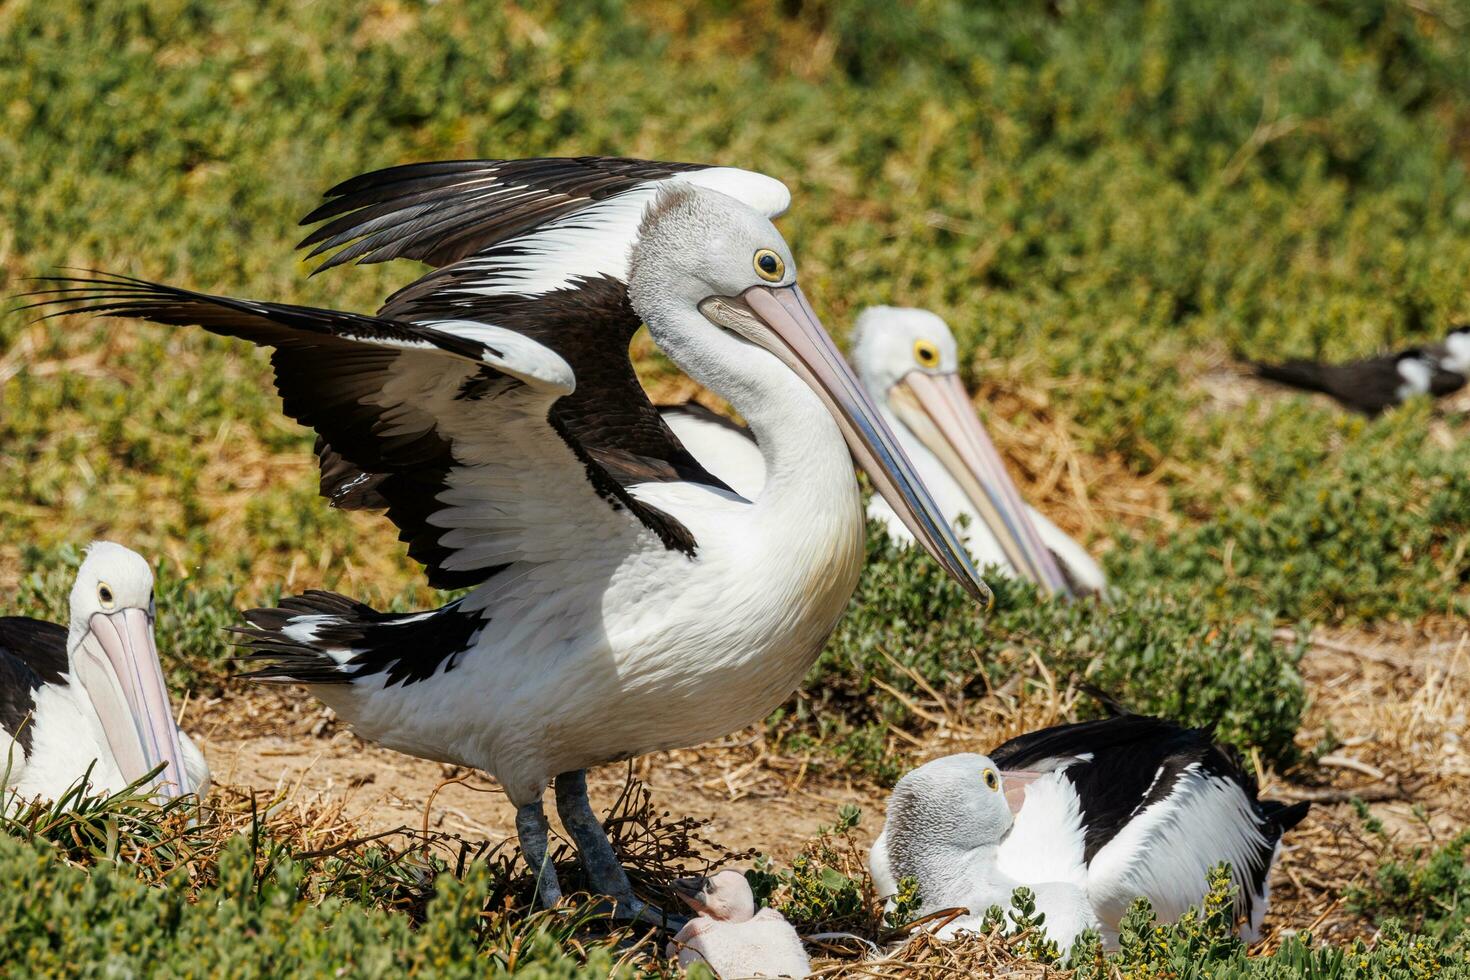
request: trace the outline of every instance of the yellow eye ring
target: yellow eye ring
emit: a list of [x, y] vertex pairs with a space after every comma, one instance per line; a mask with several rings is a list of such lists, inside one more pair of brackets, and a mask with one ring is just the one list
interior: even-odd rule
[[97, 593], [99, 602], [103, 609], [109, 610], [113, 608], [115, 604], [114, 596], [107, 583], [99, 583]]
[[758, 275], [763, 279], [770, 282], [779, 282], [784, 277], [785, 271], [784, 260], [773, 250], [766, 248], [761, 248], [754, 253], [753, 265]]
[[921, 339], [914, 342], [913, 352], [915, 360], [922, 367], [931, 368], [939, 366], [941, 356], [938, 347], [931, 341]]
[[999, 779], [995, 771], [991, 769], [986, 769], [983, 773], [983, 777], [986, 787], [993, 791], [998, 791], [999, 787]]

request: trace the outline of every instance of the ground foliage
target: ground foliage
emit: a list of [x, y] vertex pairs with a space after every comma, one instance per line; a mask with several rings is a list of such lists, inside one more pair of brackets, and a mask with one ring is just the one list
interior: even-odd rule
[[[1231, 355], [1347, 357], [1433, 337], [1470, 311], [1470, 7], [1463, 0], [1169, 3], [770, 0], [702, 5], [600, 2], [295, 4], [277, 0], [122, 0], [78, 6], [11, 0], [0, 20], [0, 291], [62, 266], [97, 267], [252, 296], [368, 310], [414, 270], [373, 266], [308, 280], [291, 255], [295, 221], [329, 184], [367, 169], [415, 159], [599, 152], [713, 161], [765, 169], [791, 184], [797, 203], [785, 221], [808, 293], [836, 334], [868, 302], [934, 307], [957, 329], [969, 380], [1012, 431], [1063, 431], [1076, 454], [1047, 466], [1105, 465], [1118, 481], [1158, 489], [1157, 507], [1108, 510], [1088, 526], [1112, 542], [1113, 603], [1037, 603], [1026, 588], [1002, 587], [998, 610], [983, 624], [926, 563], [876, 543], [857, 600], [803, 692], [770, 722], [774, 733], [890, 779], [901, 764], [891, 732], [915, 733], [992, 685], [1087, 680], [1133, 707], [1214, 726], [1223, 739], [1287, 766], [1304, 700], [1295, 645], [1272, 642], [1274, 625], [1385, 621], [1465, 611], [1470, 598], [1470, 504], [1464, 415], [1416, 405], [1369, 423], [1298, 395], [1216, 399], [1205, 378]], [[0, 583], [20, 583], [18, 610], [60, 618], [77, 545], [102, 532], [159, 559], [160, 639], [175, 690], [223, 691], [233, 608], [309, 587], [333, 587], [395, 609], [434, 601], [380, 520], [332, 512], [317, 500], [309, 434], [281, 418], [265, 356], [203, 332], [0, 313]], [[482, 862], [417, 865], [372, 843], [320, 858], [252, 835], [176, 833], [184, 875], [153, 876], [125, 842], [154, 819], [98, 816], [88, 832], [52, 813], [74, 845], [7, 825], [20, 842], [0, 839], [12, 937], [37, 970], [71, 970], [104, 947], [118, 964], [176, 962], [181, 976], [226, 970], [249, 937], [253, 960], [279, 969], [337, 967], [442, 975], [439, 956], [485, 956], [494, 969], [608, 970], [620, 953], [571, 940], [563, 920], [483, 915], [495, 878]], [[1127, 976], [1451, 976], [1463, 949], [1386, 928], [1375, 949], [1323, 949], [1298, 936], [1265, 959], [1222, 947], [1180, 974], [1163, 964], [1193, 940], [1162, 929], [1114, 965]], [[1393, 856], [1362, 907], [1447, 935], [1435, 908], [1463, 906], [1463, 860]], [[836, 859], [819, 851], [781, 887], [826, 902], [803, 877]], [[157, 944], [143, 961], [122, 924], [148, 925]], [[853, 912], [850, 886], [829, 877], [832, 908]], [[1021, 479], [1065, 504], [1041, 467]], [[643, 366], [657, 387], [670, 369], [651, 355]]]

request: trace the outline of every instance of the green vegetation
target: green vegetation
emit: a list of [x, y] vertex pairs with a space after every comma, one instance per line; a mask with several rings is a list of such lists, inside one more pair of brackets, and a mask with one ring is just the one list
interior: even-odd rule
[[1352, 889], [1347, 901], [1355, 910], [1381, 921], [1398, 919], [1429, 935], [1450, 938], [1470, 934], [1470, 830], [1465, 830], [1441, 847], [1430, 850], [1419, 847], [1406, 854], [1390, 856], [1380, 864], [1370, 884]]
[[[481, 915], [489, 871], [485, 863], [475, 862], [462, 880], [443, 874], [422, 922], [329, 897], [314, 900], [302, 892], [309, 868], [284, 856], [262, 871], [246, 837], [234, 837], [219, 855], [215, 882], [194, 895], [179, 885], [156, 887], [140, 882], [127, 868], [106, 863], [86, 871], [58, 863], [51, 849], [0, 836], [0, 879], [8, 884], [2, 899], [7, 970], [34, 977], [142, 976], [162, 967], [168, 975], [182, 978], [311, 976], [395, 977], [400, 976], [475, 977], [519, 972], [540, 977], [614, 976], [612, 950], [595, 947], [582, 962], [566, 951], [565, 942], [582, 922], [573, 917], [534, 916], [511, 934], [485, 928]], [[616, 974], [632, 976], [631, 967]]]
[[[1075, 467], [1151, 493], [1146, 508], [1094, 501], [1118, 592], [1112, 604], [1038, 602], [1026, 587], [1002, 586], [997, 611], [982, 622], [928, 563], [877, 541], [852, 609], [804, 688], [769, 724], [783, 742], [889, 779], [906, 763], [890, 740], [1018, 675], [1033, 689], [1085, 679], [1138, 710], [1172, 714], [1288, 767], [1307, 696], [1297, 672], [1300, 644], [1272, 642], [1276, 626], [1400, 621], [1470, 612], [1470, 423], [1462, 413], [1414, 405], [1369, 423], [1298, 395], [1218, 397], [1206, 376], [1232, 355], [1346, 357], [1438, 336], [1470, 311], [1470, 4], [1463, 0], [1230, 3], [773, 0], [713, 4], [585, 2], [297, 4], [280, 0], [118, 0], [84, 5], [10, 0], [0, 21], [0, 294], [63, 266], [101, 268], [255, 297], [369, 310], [416, 269], [366, 266], [309, 279], [292, 254], [297, 220], [333, 182], [376, 167], [429, 158], [605, 153], [724, 162], [780, 175], [796, 195], [784, 224], [811, 299], [839, 336], [861, 305], [888, 301], [934, 308], [956, 328], [972, 386], [1009, 431], [1065, 433], [1069, 448], [1026, 460], [1028, 489]], [[436, 602], [382, 520], [330, 511], [317, 497], [309, 434], [281, 418], [266, 355], [197, 331], [0, 312], [0, 585], [20, 587], [11, 611], [61, 617], [77, 546], [102, 533], [157, 558], [162, 649], [176, 690], [225, 691], [233, 609], [310, 587], [335, 588], [394, 609]], [[500, 886], [488, 870], [451, 875], [366, 846], [347, 859], [310, 856], [261, 836], [180, 832], [171, 848], [127, 848], [152, 813], [79, 826], [54, 813], [0, 834], [6, 947], [35, 974], [177, 962], [179, 976], [247, 969], [438, 974], [476, 968], [607, 972], [620, 954], [584, 939], [588, 922], [489, 914]], [[1367, 915], [1398, 917], [1431, 939], [1386, 929], [1374, 949], [1321, 947], [1300, 936], [1262, 959], [1136, 920], [1136, 943], [1113, 962], [1124, 975], [1175, 976], [1456, 976], [1466, 881], [1448, 848], [1426, 859], [1397, 857], [1354, 900]], [[802, 869], [768, 870], [782, 902], [856, 916], [850, 873], [816, 851]], [[662, 387], [669, 365], [650, 355], [645, 376]]]
[[870, 536], [870, 560], [849, 611], [792, 709], [771, 718], [775, 730], [793, 729], [797, 745], [824, 744], [847, 763], [862, 765], [889, 781], [901, 773], [905, 758], [894, 754], [887, 732], [893, 727], [919, 732], [926, 721], [916, 702], [930, 702], [929, 715], [977, 696], [1019, 672], [1035, 685], [1048, 671], [1051, 681], [1064, 686], [1069, 679], [1089, 682], [1136, 711], [1165, 715], [1195, 726], [1214, 726], [1220, 739], [1243, 749], [1256, 747], [1271, 761], [1285, 764], [1296, 760], [1294, 741], [1306, 695], [1296, 668], [1301, 645], [1273, 643], [1273, 616], [1254, 614], [1223, 621], [1209, 613], [1209, 604], [1180, 590], [1133, 591], [1132, 581], [1123, 582], [1111, 603], [1040, 601], [1031, 587], [995, 577], [996, 610], [987, 617], [921, 552], [893, 547], [875, 525]]
[[1231, 933], [1232, 894], [1227, 870], [1223, 866], [1211, 872], [1211, 890], [1202, 909], [1187, 911], [1175, 925], [1158, 926], [1146, 901], [1135, 902], [1120, 925], [1120, 951], [1103, 961], [1097, 950], [1074, 947], [1071, 956], [1075, 980], [1097, 980], [1120, 975], [1128, 980], [1365, 980], [1391, 977], [1406, 980], [1463, 980], [1470, 975], [1469, 950], [1462, 944], [1441, 945], [1424, 937], [1410, 934], [1391, 922], [1372, 948], [1360, 941], [1343, 948], [1317, 945], [1307, 933], [1291, 937], [1269, 956], [1247, 957], [1243, 943]]

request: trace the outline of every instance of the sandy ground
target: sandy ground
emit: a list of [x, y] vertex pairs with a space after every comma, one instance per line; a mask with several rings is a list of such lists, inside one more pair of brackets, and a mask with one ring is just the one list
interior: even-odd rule
[[[513, 835], [514, 809], [493, 780], [472, 770], [420, 759], [377, 747], [357, 737], [301, 688], [258, 691], [189, 709], [184, 726], [199, 739], [219, 784], [257, 790], [263, 800], [286, 794], [293, 800], [343, 804], [343, 816], [367, 833], [407, 826], [448, 832], [497, 842]], [[651, 792], [659, 809], [702, 820], [706, 835], [735, 851], [752, 848], [787, 861], [824, 826], [835, 823], [840, 806], [854, 803], [873, 815], [863, 822], [876, 830], [885, 795], [875, 786], [840, 782], [829, 775], [816, 776], [802, 760], [771, 757], [760, 732], [752, 729], [697, 749], [659, 754], [637, 760], [632, 771]], [[630, 768], [619, 764], [591, 772], [588, 782], [594, 804], [605, 811], [623, 790]]]
[[[1351, 882], [1365, 880], [1385, 852], [1386, 842], [1365, 832], [1349, 800], [1362, 797], [1398, 844], [1433, 843], [1470, 826], [1470, 733], [1470, 636], [1460, 624], [1427, 629], [1320, 633], [1302, 668], [1313, 698], [1299, 741], [1309, 751], [1331, 734], [1331, 751], [1283, 776], [1261, 771], [1263, 796], [1314, 800], [1314, 811], [1289, 839], [1273, 879], [1273, 910], [1266, 942], [1302, 928], [1333, 940], [1368, 933], [1367, 925], [1342, 907], [1343, 890]], [[499, 842], [513, 834], [513, 809], [493, 781], [478, 773], [405, 756], [364, 743], [300, 688], [242, 688], [225, 699], [186, 708], [186, 728], [200, 738], [219, 784], [257, 790], [262, 798], [342, 805], [342, 814], [365, 833], [407, 827], [451, 832], [473, 840]], [[865, 811], [857, 833], [866, 842], [880, 828], [884, 793], [878, 786], [848, 781], [808, 759], [773, 756], [762, 733], [752, 729], [704, 747], [638, 759], [633, 771], [647, 785], [657, 809], [705, 820], [704, 835], [732, 850], [754, 849], [786, 864], [849, 802]], [[981, 703], [969, 719], [1009, 717], [1009, 723], [959, 719], [913, 750], [916, 760], [965, 749], [983, 749], [1003, 739], [1016, 724], [1017, 710], [990, 712]], [[626, 783], [626, 765], [597, 770], [590, 778], [594, 803], [607, 809]]]

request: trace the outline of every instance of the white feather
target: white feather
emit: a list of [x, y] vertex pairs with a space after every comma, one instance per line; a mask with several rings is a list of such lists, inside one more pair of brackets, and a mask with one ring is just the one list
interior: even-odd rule
[[1266, 843], [1245, 795], [1234, 781], [1206, 774], [1195, 764], [1184, 770], [1165, 798], [1136, 814], [1111, 841], [1095, 854], [1088, 870], [1088, 893], [1104, 924], [1115, 930], [1129, 904], [1138, 896], [1147, 895], [1161, 921], [1172, 921], [1205, 896], [1208, 870], [1222, 861], [1230, 862], [1240, 882], [1258, 868], [1260, 851]]

